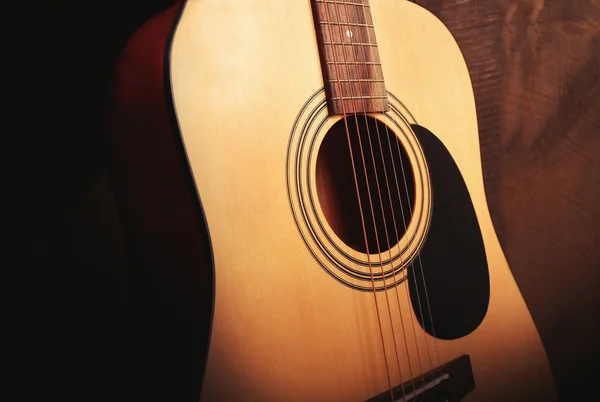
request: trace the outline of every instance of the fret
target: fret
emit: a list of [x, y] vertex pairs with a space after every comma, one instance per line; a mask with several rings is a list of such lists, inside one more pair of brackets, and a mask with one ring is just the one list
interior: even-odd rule
[[363, 7], [369, 7], [371, 6], [367, 3], [363, 3], [352, 1], [347, 1], [345, 2], [337, 0], [315, 0], [316, 3], [323, 3], [339, 5], [349, 5]]
[[336, 82], [361, 82], [359, 83], [366, 82], [379, 82], [383, 83], [385, 81], [382, 79], [333, 79], [328, 81], [333, 83]]
[[346, 100], [351, 100], [372, 99], [387, 99], [387, 95], [366, 95], [362, 96], [351, 96], [333, 97], [330, 99], [335, 100], [341, 100], [339, 99]]
[[315, 25], [323, 69], [323, 73], [327, 96], [329, 113], [334, 114], [365, 112], [386, 112], [389, 108], [375, 34], [375, 27], [367, 0], [352, 0], [348, 1], [334, 0], [314, 0], [311, 2], [315, 16]]
[[[329, 65], [340, 64], [344, 65], [345, 64], [351, 64], [353, 65], [357, 63], [358, 62], [352, 61], [326, 61], [325, 64]], [[380, 62], [370, 61], [368, 62], [359, 62], [362, 64], [366, 65], [381, 66], [381, 64]]]
[[355, 80], [377, 79], [383, 81], [383, 76], [379, 73], [380, 69], [380, 65], [371, 64], [367, 65], [359, 62], [354, 62], [348, 61], [344, 63], [326, 64], [326, 74], [325, 81], [330, 82], [340, 80]]
[[[355, 65], [357, 63], [362, 66], [370, 65], [367, 63], [374, 62], [380, 63], [379, 55], [376, 46], [353, 46], [349, 44], [342, 45], [326, 46], [323, 52], [328, 61], [335, 61], [339, 64], [343, 65], [348, 64]], [[373, 71], [380, 74], [380, 65], [379, 63]], [[335, 49], [335, 53], [334, 55], [333, 49]]]
[[386, 97], [386, 92], [385, 87], [382, 83], [354, 82], [350, 83], [342, 81], [335, 81], [329, 83], [330, 90], [332, 98], [338, 98], [342, 96], [348, 97], [352, 96], [360, 98], [375, 96]]
[[324, 24], [347, 23], [365, 23], [373, 26], [373, 23], [370, 12], [364, 5], [359, 5], [347, 3], [329, 3], [328, 1], [327, 6], [323, 3], [314, 3], [319, 10], [318, 20]]
[[373, 47], [377, 47], [377, 44], [375, 43], [370, 43], [354, 42], [348, 43], [350, 42], [336, 42], [324, 41], [323, 43], [327, 45], [343, 45], [360, 46]]
[[374, 28], [374, 24], [362, 23], [355, 23], [340, 21], [321, 21], [318, 23], [322, 24], [331, 25], [340, 25], [354, 27], [363, 27]]
[[347, 28], [342, 24], [340, 25], [334, 25], [333, 28], [323, 27], [322, 30], [323, 41], [327, 44], [333, 41], [338, 42], [343, 42], [344, 44], [359, 43], [365, 43], [376, 44], [374, 28], [363, 27]]

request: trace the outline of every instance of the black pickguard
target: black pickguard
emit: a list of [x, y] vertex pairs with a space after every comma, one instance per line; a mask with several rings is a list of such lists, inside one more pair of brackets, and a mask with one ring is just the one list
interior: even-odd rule
[[433, 206], [431, 224], [428, 236], [419, 256], [409, 268], [409, 286], [412, 305], [419, 322], [426, 332], [440, 339], [454, 339], [462, 337], [474, 331], [482, 321], [487, 311], [490, 293], [488, 265], [483, 240], [472, 202], [465, 183], [459, 170], [451, 155], [441, 141], [427, 129], [418, 125], [411, 125], [424, 151], [430, 171], [431, 183], [433, 191]]

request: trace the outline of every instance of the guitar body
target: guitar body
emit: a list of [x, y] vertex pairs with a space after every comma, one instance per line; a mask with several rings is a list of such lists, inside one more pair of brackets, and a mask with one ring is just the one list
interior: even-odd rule
[[[465, 397], [466, 401], [551, 401], [556, 399], [551, 372], [541, 340], [497, 240], [485, 200], [474, 98], [467, 67], [458, 46], [443, 24], [423, 8], [404, 0], [374, 0], [370, 2], [386, 86], [394, 111], [374, 117], [399, 136], [414, 170], [413, 218], [421, 217], [422, 224], [410, 224], [397, 243], [400, 265], [406, 265], [405, 274], [390, 278], [382, 291], [369, 291], [370, 281], [354, 278], [338, 269], [343, 260], [369, 262], [373, 271], [383, 270], [388, 251], [368, 254], [348, 246], [334, 226], [335, 207], [328, 206], [323, 169], [316, 167], [320, 148], [340, 117], [326, 116], [323, 80], [310, 1], [306, 0], [189, 0], [183, 5], [167, 54], [168, 84], [180, 138], [210, 237], [214, 275], [214, 311], [200, 401], [365, 401], [463, 355], [470, 357], [475, 388]], [[470, 259], [468, 249], [455, 238], [448, 238], [446, 248], [427, 241], [433, 235], [443, 239], [444, 227], [435, 217], [452, 216], [469, 226], [483, 262]], [[444, 275], [455, 271], [460, 284], [437, 300], [435, 292], [446, 279], [436, 280], [435, 271]], [[435, 321], [457, 321], [458, 331], [445, 324], [436, 329]], [[416, 283], [424, 268], [428, 284], [419, 289]], [[421, 318], [427, 303], [436, 303], [428, 319]], [[350, 192], [342, 195], [351, 203], [357, 194]], [[435, 165], [439, 154], [448, 166]], [[442, 252], [451, 257], [441, 260], [434, 256]], [[453, 179], [444, 180], [446, 172], [455, 172]], [[479, 279], [470, 282], [469, 272]]]

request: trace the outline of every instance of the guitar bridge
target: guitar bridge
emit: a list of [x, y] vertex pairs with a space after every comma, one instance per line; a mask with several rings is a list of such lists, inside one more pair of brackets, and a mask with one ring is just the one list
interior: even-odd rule
[[[394, 402], [411, 402], [417, 400], [421, 402], [455, 402], [460, 400], [475, 388], [475, 384], [470, 359], [468, 355], [463, 355], [454, 360], [449, 362], [422, 375], [395, 387], [392, 390]], [[390, 402], [390, 392], [386, 391], [366, 401], [367, 402]]]

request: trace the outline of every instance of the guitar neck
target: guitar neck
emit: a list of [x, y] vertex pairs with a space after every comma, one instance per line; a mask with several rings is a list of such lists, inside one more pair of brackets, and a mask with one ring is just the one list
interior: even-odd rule
[[330, 114], [335, 115], [358, 113], [374, 113], [387, 111], [389, 108], [371, 11], [368, 0], [352, 0], [348, 1], [330, 0], [313, 0], [312, 4], [318, 42], [320, 50], [320, 57], [329, 107]]

